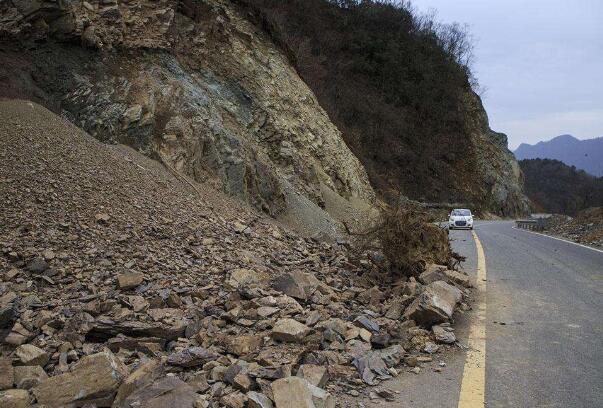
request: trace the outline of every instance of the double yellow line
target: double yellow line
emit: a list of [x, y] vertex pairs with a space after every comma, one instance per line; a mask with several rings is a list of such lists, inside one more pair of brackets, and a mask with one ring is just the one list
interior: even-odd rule
[[468, 343], [468, 351], [466, 357], [458, 405], [458, 408], [483, 408], [485, 403], [485, 377], [486, 355], [486, 278], [487, 274], [485, 256], [483, 248], [477, 235], [474, 230], [472, 233], [477, 249], [477, 281], [476, 285], [479, 300], [475, 306], [476, 310], [475, 316], [470, 328]]

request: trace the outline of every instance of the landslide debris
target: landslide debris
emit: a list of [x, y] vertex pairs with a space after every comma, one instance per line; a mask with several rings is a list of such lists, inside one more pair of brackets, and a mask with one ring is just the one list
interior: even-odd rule
[[[103, 144], [41, 106], [26, 101], [0, 100], [0, 312], [0, 406], [26, 407], [36, 403], [48, 406], [149, 407], [332, 407], [340, 394], [358, 395], [367, 392], [363, 385], [374, 385], [406, 369], [420, 370], [420, 361], [431, 361], [424, 353], [437, 353], [454, 339], [449, 324], [455, 310], [463, 305], [469, 290], [448, 277], [447, 268], [430, 265], [424, 273], [437, 269], [439, 280], [424, 277], [386, 281], [368, 262], [353, 266], [344, 247], [300, 237], [221, 194], [210, 185], [193, 183], [125, 146]], [[390, 392], [379, 390], [380, 398], [391, 399]]]
[[550, 234], [562, 236], [573, 241], [601, 248], [603, 248], [603, 207], [595, 207], [580, 211], [575, 217], [571, 217], [557, 214], [552, 216], [546, 220], [546, 225], [545, 232]]

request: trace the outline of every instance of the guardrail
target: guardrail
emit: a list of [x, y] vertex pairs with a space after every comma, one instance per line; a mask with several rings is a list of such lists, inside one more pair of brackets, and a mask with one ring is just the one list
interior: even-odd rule
[[544, 230], [546, 225], [546, 219], [538, 218], [539, 219], [535, 219], [515, 220], [517, 228], [540, 231]]

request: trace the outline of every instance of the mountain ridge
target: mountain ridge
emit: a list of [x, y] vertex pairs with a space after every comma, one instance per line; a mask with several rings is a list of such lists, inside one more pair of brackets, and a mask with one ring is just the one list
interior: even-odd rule
[[574, 166], [579, 169], [583, 170], [592, 175], [600, 177], [603, 176], [603, 143], [603, 137], [598, 137], [590, 139], [579, 139], [569, 134], [564, 134], [545, 141], [541, 141], [532, 145], [525, 143], [520, 144], [514, 153], [518, 160], [542, 158], [558, 160], [570, 166]]

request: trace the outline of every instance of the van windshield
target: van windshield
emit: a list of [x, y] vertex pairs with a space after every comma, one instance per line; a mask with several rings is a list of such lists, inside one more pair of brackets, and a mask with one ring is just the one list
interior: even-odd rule
[[457, 210], [453, 210], [453, 215], [456, 216], [471, 216], [471, 214], [470, 210], [464, 209], [455, 209]]

